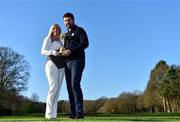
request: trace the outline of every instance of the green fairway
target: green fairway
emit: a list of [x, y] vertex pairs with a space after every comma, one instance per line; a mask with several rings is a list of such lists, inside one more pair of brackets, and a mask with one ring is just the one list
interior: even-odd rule
[[[84, 118], [86, 119], [74, 120], [69, 119], [66, 115], [58, 115], [58, 118], [54, 120], [50, 120], [54, 122], [56, 121], [65, 122], [77, 122], [75, 121], [82, 122], [113, 122], [126, 121], [124, 122], [133, 121], [152, 121], [173, 122], [180, 122], [180, 114], [165, 114], [159, 113], [155, 114], [151, 114], [147, 113], [149, 114], [112, 114], [106, 115], [102, 114], [94, 115], [88, 115]], [[38, 122], [47, 121], [51, 121], [46, 119], [45, 119], [43, 115], [29, 115], [27, 116], [0, 116], [0, 122], [29, 122], [34, 121]]]

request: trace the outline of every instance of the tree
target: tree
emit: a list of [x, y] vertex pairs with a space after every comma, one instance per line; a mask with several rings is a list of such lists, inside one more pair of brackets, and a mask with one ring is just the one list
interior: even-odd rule
[[150, 80], [149, 80], [146, 88], [144, 94], [144, 99], [145, 107], [150, 109], [148, 110], [151, 112], [157, 112], [161, 111], [162, 108], [163, 110], [162, 101], [162, 97], [160, 95], [160, 82], [169, 66], [167, 65], [165, 61], [161, 60], [162, 61], [159, 61], [151, 72], [150, 76]]
[[164, 112], [177, 112], [178, 108], [178, 102], [180, 98], [180, 69], [179, 69], [174, 65], [172, 65], [166, 72], [164, 77], [161, 81], [160, 88], [160, 93], [163, 98]]
[[[0, 109], [0, 113], [3, 113], [4, 115], [12, 113], [12, 114], [17, 112], [20, 108], [21, 104], [23, 98], [20, 96], [20, 92], [27, 89], [27, 82], [30, 75], [29, 72], [30, 67], [27, 61], [25, 61], [23, 56], [15, 52], [10, 48], [4, 47], [0, 47]], [[4, 110], [7, 110], [7, 112], [4, 112]]]
[[83, 106], [85, 114], [86, 113], [96, 113], [97, 112], [96, 105], [96, 101], [94, 100], [84, 100], [84, 106]]
[[138, 111], [137, 102], [138, 97], [141, 92], [139, 91], [134, 91], [133, 93], [129, 92], [123, 92], [119, 95], [118, 100], [117, 98], [119, 111], [121, 113], [129, 113], [136, 112]]
[[99, 109], [99, 113], [118, 113], [118, 105], [115, 98], [110, 99], [106, 100], [105, 104]]
[[38, 94], [34, 93], [33, 93], [31, 97], [31, 101], [34, 102], [38, 102], [39, 101], [39, 97]]
[[144, 93], [143, 93], [139, 95], [137, 99], [137, 106], [138, 112], [146, 112], [146, 110], [144, 102], [144, 96], [145, 98]]
[[4, 93], [5, 92], [7, 91], [19, 93], [20, 92], [27, 89], [26, 85], [30, 75], [29, 72], [30, 67], [27, 61], [25, 61], [24, 56], [21, 55], [15, 52], [10, 48], [4, 47], [0, 47], [0, 92]]
[[59, 113], [63, 113], [64, 114], [69, 113], [70, 110], [68, 109], [70, 108], [69, 101], [65, 100], [62, 100], [58, 101], [58, 111]]

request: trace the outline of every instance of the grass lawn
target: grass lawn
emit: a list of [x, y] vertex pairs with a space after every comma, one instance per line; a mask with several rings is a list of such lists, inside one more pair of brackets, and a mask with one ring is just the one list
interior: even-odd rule
[[58, 121], [63, 122], [119, 122], [123, 121], [127, 122], [134, 121], [149, 121], [147, 122], [154, 121], [171, 122], [180, 122], [180, 113], [175, 114], [159, 113], [143, 113], [139, 114], [106, 114], [90, 115], [86, 115], [85, 119], [75, 120], [73, 120], [69, 119], [67, 115], [58, 114], [58, 115], [57, 119], [53, 120], [48, 120], [44, 118], [44, 115], [40, 114], [34, 114], [23, 116], [0, 116], [0, 122], [36, 122], [49, 121], [54, 122]]

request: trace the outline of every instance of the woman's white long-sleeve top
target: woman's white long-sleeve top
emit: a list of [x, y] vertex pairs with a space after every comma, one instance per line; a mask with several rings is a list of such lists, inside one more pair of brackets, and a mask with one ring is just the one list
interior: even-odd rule
[[61, 48], [59, 47], [63, 45], [62, 41], [54, 41], [52, 42], [51, 38], [49, 36], [45, 38], [43, 42], [43, 44], [41, 50], [41, 54], [44, 55], [48, 56], [51, 55], [55, 55], [57, 49], [58, 50]]

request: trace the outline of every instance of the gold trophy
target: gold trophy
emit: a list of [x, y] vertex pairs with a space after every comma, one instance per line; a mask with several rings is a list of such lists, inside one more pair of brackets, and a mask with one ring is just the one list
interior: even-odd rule
[[[60, 38], [63, 43], [64, 43], [66, 35], [66, 33], [61, 33]], [[60, 47], [59, 54], [62, 55], [65, 49], [63, 45], [61, 46]]]
[[64, 46], [60, 46], [59, 54], [61, 54], [62, 55], [65, 49]]

